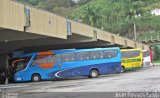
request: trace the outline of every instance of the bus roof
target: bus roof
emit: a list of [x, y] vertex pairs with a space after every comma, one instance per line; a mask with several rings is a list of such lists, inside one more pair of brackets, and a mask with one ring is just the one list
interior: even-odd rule
[[150, 50], [142, 50], [143, 52], [148, 51]]
[[[55, 50], [45, 51], [46, 52], [52, 52], [50, 51], [54, 52], [52, 53], [55, 54], [53, 53], [58, 54], [62, 53], [66, 53], [70, 52], [68, 53], [73, 52], [83, 52], [92, 51], [105, 50], [116, 49], [120, 50], [120, 48], [118, 47], [114, 47], [110, 48], [97, 48], [83, 49], [67, 49], [59, 50]], [[34, 53], [29, 53], [19, 57], [17, 58], [21, 58], [29, 56], [37, 55], [42, 52], [32, 52]]]
[[121, 51], [127, 51], [138, 50], [142, 51], [142, 49], [138, 48], [136, 49], [121, 49]]
[[56, 51], [58, 50], [54, 51], [53, 49], [53, 52], [60, 53], [74, 52], [82, 52], [93, 51], [104, 50], [117, 49], [121, 49], [118, 47], [114, 47], [110, 48], [97, 48], [83, 49], [68, 49], [60, 50]]

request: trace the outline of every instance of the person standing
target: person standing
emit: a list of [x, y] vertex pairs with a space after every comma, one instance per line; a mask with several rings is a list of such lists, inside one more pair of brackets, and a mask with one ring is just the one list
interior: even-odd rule
[[2, 78], [2, 84], [5, 84], [6, 79], [6, 75], [5, 72], [2, 72], [2, 76], [1, 74]]

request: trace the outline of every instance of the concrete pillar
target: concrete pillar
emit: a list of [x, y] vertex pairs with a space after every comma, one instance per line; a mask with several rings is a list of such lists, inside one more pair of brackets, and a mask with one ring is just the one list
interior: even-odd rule
[[0, 69], [1, 71], [5, 71], [6, 68], [5, 64], [6, 66], [6, 62], [5, 59], [6, 61], [6, 56], [4, 55], [0, 55]]
[[123, 47], [127, 47], [127, 40], [124, 40], [124, 44]]
[[137, 48], [137, 43], [135, 42], [134, 44], [134, 48]]
[[112, 34], [111, 36], [111, 43], [114, 44], [115, 44], [115, 38]]
[[95, 41], [97, 41], [97, 30], [94, 29], [93, 32], [93, 36], [92, 40]]
[[6, 78], [5, 85], [9, 84], [8, 83], [8, 74], [9, 62], [9, 57], [10, 56], [6, 55], [6, 70], [5, 68], [6, 74]]

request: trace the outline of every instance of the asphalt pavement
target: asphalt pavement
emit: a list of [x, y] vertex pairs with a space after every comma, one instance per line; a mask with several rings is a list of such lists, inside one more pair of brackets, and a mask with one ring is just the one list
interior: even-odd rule
[[[122, 94], [124, 98], [124, 95], [129, 96], [129, 94], [131, 95], [135, 95], [127, 92], [137, 92], [141, 93], [146, 92], [145, 96], [146, 95], [151, 92], [156, 92], [160, 92], [160, 66], [153, 66], [155, 67], [148, 68], [144, 68], [137, 70], [119, 74], [111, 74], [99, 76], [98, 78], [88, 78], [84, 77], [65, 79], [61, 80], [47, 81], [38, 82], [34, 83], [30, 82], [24, 83], [15, 83], [7, 85], [0, 85], [0, 91], [3, 98], [9, 98], [5, 96], [14, 96], [13, 98], [63, 98], [89, 98], [98, 97], [98, 94], [102, 98], [107, 98], [110, 96], [114, 97], [118, 96], [117, 92], [123, 92], [126, 94]], [[160, 98], [159, 93], [157, 93], [156, 96]], [[143, 98], [147, 98], [149, 97], [145, 97]], [[8, 97], [11, 98], [13, 97]]]

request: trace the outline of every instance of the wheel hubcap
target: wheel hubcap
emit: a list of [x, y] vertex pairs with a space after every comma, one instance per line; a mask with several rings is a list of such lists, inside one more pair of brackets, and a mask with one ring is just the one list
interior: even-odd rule
[[97, 73], [96, 72], [92, 72], [92, 76], [95, 77], [97, 76]]
[[35, 76], [34, 79], [34, 81], [38, 81], [39, 77], [37, 76]]

